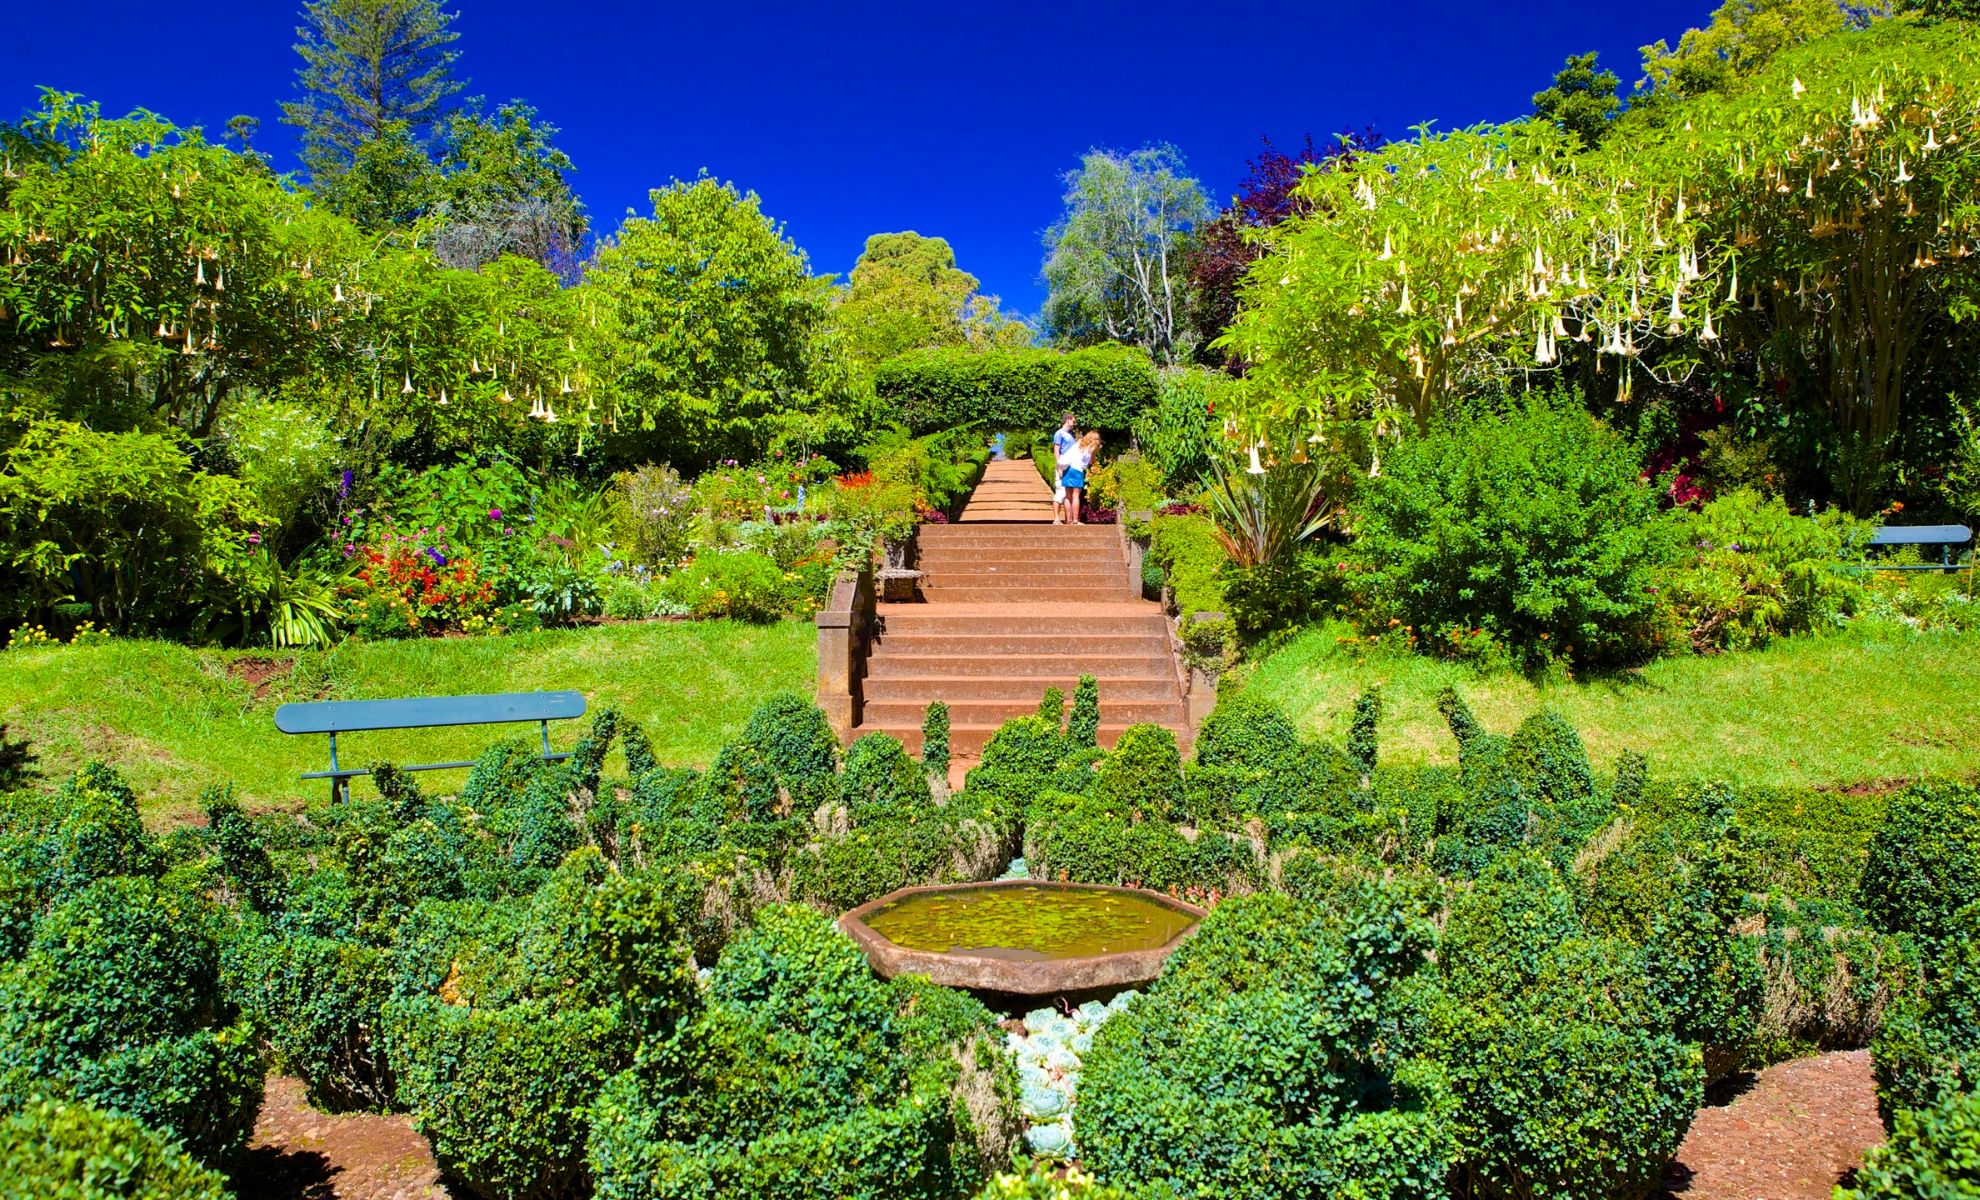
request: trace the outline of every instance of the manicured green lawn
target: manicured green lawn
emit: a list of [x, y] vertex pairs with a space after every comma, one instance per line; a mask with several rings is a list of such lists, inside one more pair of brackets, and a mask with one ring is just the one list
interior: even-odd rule
[[[720, 621], [617, 625], [516, 636], [348, 644], [326, 652], [201, 651], [163, 642], [131, 641], [0, 654], [0, 723], [31, 740], [44, 774], [53, 779], [94, 757], [121, 768], [140, 793], [150, 819], [165, 820], [192, 814], [202, 788], [232, 781], [246, 805], [267, 806], [327, 795], [327, 782], [302, 783], [296, 775], [327, 766], [326, 738], [284, 736], [273, 727], [273, 709], [284, 701], [575, 689], [587, 696], [591, 713], [612, 706], [646, 727], [663, 762], [704, 766], [765, 696], [786, 689], [810, 695], [815, 679], [815, 630], [810, 622], [787, 621], [765, 627]], [[340, 737], [340, 757], [348, 763], [467, 760], [500, 736], [534, 732], [518, 726], [406, 731]], [[259, 689], [238, 675], [253, 659], [274, 660], [279, 669]], [[578, 736], [580, 722], [552, 726], [552, 745], [566, 749]], [[465, 773], [443, 772], [421, 777], [434, 788], [457, 788]]]
[[1980, 633], [1916, 633], [1890, 627], [1860, 626], [1836, 635], [1785, 640], [1759, 652], [1662, 660], [1623, 675], [1538, 685], [1516, 675], [1483, 676], [1456, 664], [1425, 658], [1360, 653], [1339, 643], [1347, 629], [1327, 625], [1309, 630], [1257, 666], [1246, 686], [1284, 706], [1304, 728], [1334, 739], [1343, 738], [1355, 696], [1367, 683], [1383, 684], [1387, 707], [1381, 732], [1384, 761], [1454, 763], [1456, 746], [1435, 706], [1436, 693], [1456, 684], [1488, 729], [1506, 733], [1543, 704], [1559, 710], [1580, 728], [1597, 767], [1608, 768], [1623, 749], [1648, 754], [1654, 773], [1778, 785], [1835, 785], [1980, 771]]

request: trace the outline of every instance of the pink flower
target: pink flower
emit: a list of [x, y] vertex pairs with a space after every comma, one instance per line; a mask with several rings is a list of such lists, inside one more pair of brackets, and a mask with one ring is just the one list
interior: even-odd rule
[[258, 545], [262, 541], [259, 532], [249, 533], [247, 540], [249, 544]]
[[497, 507], [491, 507], [488, 513], [489, 520], [498, 521], [502, 518], [502, 511]]

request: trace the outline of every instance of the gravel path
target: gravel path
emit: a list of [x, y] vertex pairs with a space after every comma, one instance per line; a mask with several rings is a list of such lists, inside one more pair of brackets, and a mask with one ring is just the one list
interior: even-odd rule
[[240, 1200], [446, 1200], [448, 1195], [426, 1141], [414, 1130], [408, 1117], [367, 1114], [328, 1115], [309, 1106], [300, 1079], [272, 1075], [251, 1143], [250, 1162], [236, 1179]]
[[[1730, 1100], [1701, 1109], [1666, 1176], [1662, 1200], [1828, 1200], [1836, 1183], [1861, 1163], [1865, 1149], [1882, 1141], [1868, 1051], [1835, 1052], [1777, 1065], [1736, 1083]], [[273, 1075], [253, 1139], [250, 1164], [238, 1179], [240, 1200], [448, 1200], [427, 1145], [404, 1116], [327, 1115], [308, 1106], [300, 1080]]]
[[1748, 1078], [1729, 1103], [1701, 1109], [1666, 1176], [1665, 1200], [1828, 1200], [1835, 1185], [1861, 1163], [1866, 1149], [1885, 1140], [1877, 1112], [1869, 1051], [1858, 1050], [1830, 1053], [1779, 1064]]

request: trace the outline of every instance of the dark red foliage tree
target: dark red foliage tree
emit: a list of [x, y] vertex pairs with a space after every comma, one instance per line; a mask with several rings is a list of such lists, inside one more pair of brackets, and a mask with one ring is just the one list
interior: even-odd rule
[[1246, 241], [1245, 230], [1271, 227], [1305, 210], [1294, 189], [1309, 165], [1326, 168], [1378, 147], [1383, 139], [1371, 129], [1343, 133], [1327, 148], [1318, 147], [1309, 133], [1300, 149], [1290, 154], [1274, 146], [1268, 138], [1261, 138], [1263, 152], [1247, 162], [1248, 171], [1231, 203], [1218, 216], [1200, 228], [1186, 267], [1191, 283], [1191, 316], [1201, 336], [1199, 356], [1205, 363], [1242, 374], [1242, 364], [1207, 345], [1229, 327], [1238, 312], [1238, 285], [1263, 249]]

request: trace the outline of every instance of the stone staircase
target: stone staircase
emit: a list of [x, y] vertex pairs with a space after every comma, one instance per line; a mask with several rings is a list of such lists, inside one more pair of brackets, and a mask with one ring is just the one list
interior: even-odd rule
[[877, 605], [878, 632], [865, 665], [860, 723], [850, 736], [879, 731], [895, 736], [918, 754], [925, 708], [937, 699], [950, 705], [952, 753], [960, 764], [979, 758], [984, 743], [1006, 719], [1035, 711], [1045, 689], [1056, 685], [1070, 700], [1080, 674], [1093, 674], [1100, 684], [1102, 745], [1110, 745], [1128, 725], [1150, 721], [1168, 726], [1187, 744], [1187, 708], [1166, 618], [1156, 603], [1140, 600], [1115, 526], [1052, 526], [1049, 491], [1030, 462], [993, 461], [957, 524], [921, 526], [918, 535], [921, 601]]

